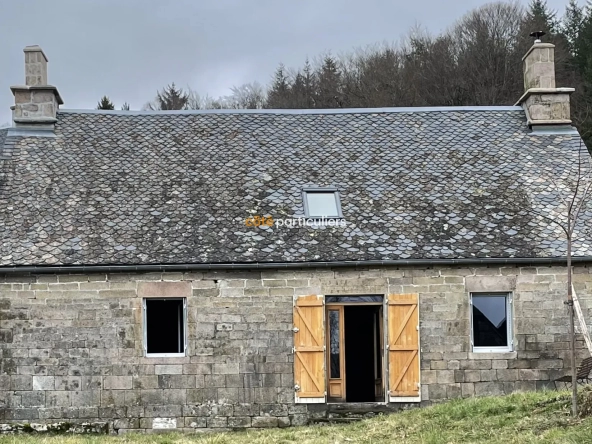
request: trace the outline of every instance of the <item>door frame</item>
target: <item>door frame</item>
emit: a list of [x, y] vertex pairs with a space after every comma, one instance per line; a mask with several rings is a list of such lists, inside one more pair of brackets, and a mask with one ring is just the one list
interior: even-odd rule
[[[326, 369], [325, 373], [327, 392], [327, 403], [334, 404], [347, 404], [346, 397], [345, 347], [344, 310], [344, 306], [374, 306], [382, 308], [382, 323], [381, 327], [382, 333], [381, 359], [382, 387], [384, 401], [371, 401], [367, 403], [382, 404], [388, 404], [388, 375], [387, 368], [388, 351], [387, 347], [388, 341], [387, 307], [388, 298], [386, 295], [379, 295], [384, 298], [382, 302], [331, 302], [325, 304], [325, 330], [326, 352]], [[330, 386], [331, 382], [330, 373], [330, 337], [329, 310], [340, 310], [340, 374], [342, 381], [343, 400], [337, 401], [330, 401]], [[367, 296], [365, 295], [326, 295], [326, 297], [335, 296]]]
[[[325, 305], [325, 317], [326, 356], [326, 370], [325, 374], [327, 391], [327, 400], [333, 398], [331, 390], [331, 385], [341, 385], [341, 390], [342, 396], [338, 402], [341, 403], [346, 402], [345, 367], [345, 348], [344, 325], [344, 306], [341, 304], [334, 304], [333, 303]], [[339, 318], [339, 358], [340, 378], [331, 378], [331, 336], [329, 312], [332, 311], [337, 311]]]

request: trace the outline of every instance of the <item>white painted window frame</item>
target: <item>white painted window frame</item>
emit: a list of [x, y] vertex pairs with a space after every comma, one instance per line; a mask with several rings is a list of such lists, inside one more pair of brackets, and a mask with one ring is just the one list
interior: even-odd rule
[[[147, 298], [143, 298], [142, 302], [143, 320], [143, 342], [144, 356], [157, 358], [162, 357], [185, 357], [187, 354], [188, 339], [187, 328], [187, 298], [183, 297], [151, 297]], [[183, 352], [179, 353], [148, 353], [147, 348], [147, 300], [157, 300], [164, 301], [162, 300], [172, 301], [170, 300], [182, 301], [183, 305], [183, 314], [182, 318], [183, 326]]]
[[[505, 353], [514, 351], [513, 326], [513, 292], [472, 292], [469, 294], [470, 310], [470, 338], [471, 348], [473, 353]], [[484, 347], [474, 346], [473, 308], [473, 297], [486, 297], [491, 296], [497, 297], [504, 296], [506, 299], [506, 323], [508, 343], [507, 346], [493, 347]]]

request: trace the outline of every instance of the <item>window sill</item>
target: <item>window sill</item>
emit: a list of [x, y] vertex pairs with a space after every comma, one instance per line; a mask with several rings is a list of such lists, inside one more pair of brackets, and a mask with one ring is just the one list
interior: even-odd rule
[[473, 360], [510, 359], [517, 359], [517, 352], [515, 351], [499, 350], [501, 351], [474, 351], [468, 353], [468, 359]]
[[190, 357], [183, 354], [159, 354], [157, 355], [151, 355], [143, 356], [140, 363], [143, 364], [185, 364], [190, 363]]
[[150, 358], [168, 358], [172, 357], [175, 358], [182, 357], [186, 357], [186, 353], [151, 353], [149, 354], [145, 354], [145, 357]]

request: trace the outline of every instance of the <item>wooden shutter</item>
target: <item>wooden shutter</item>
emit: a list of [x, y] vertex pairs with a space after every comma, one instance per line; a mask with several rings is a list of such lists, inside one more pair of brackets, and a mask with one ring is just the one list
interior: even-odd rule
[[295, 300], [294, 309], [294, 367], [296, 403], [321, 403], [325, 402], [326, 391], [325, 386], [325, 342], [324, 313], [324, 296], [311, 295], [309, 296], [300, 296]]
[[[418, 294], [391, 294], [388, 298], [388, 332], [389, 394], [391, 402], [400, 401], [420, 401], [420, 369], [419, 346], [419, 319]], [[413, 398], [411, 399], [395, 399], [397, 398]]]

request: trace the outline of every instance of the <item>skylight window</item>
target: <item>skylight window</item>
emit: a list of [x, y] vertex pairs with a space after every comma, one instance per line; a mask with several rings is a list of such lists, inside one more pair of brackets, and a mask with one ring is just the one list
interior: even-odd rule
[[317, 218], [338, 218], [342, 217], [341, 207], [340, 203], [339, 194], [337, 190], [333, 188], [316, 188], [314, 189], [305, 189], [303, 193], [304, 208], [306, 217]]

